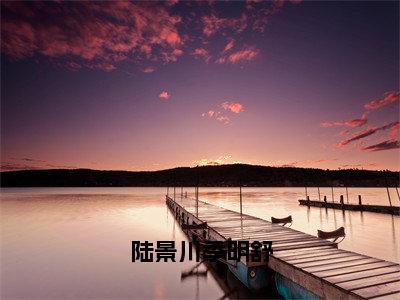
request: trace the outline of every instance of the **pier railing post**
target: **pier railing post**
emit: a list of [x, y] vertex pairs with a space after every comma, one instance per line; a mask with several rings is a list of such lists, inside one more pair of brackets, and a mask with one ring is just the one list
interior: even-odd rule
[[386, 186], [388, 198], [390, 206], [392, 207], [391, 197], [390, 194], [388, 186], [387, 188]]
[[333, 187], [331, 187], [332, 199], [333, 204], [334, 202], [334, 192]]
[[240, 185], [240, 213], [242, 216], [242, 188]]
[[348, 189], [346, 185], [346, 199], [348, 205], [349, 203]]
[[342, 207], [343, 210], [344, 208], [344, 196], [342, 195], [340, 195], [340, 203]]
[[321, 188], [317, 187], [318, 191], [318, 196], [320, 202], [321, 200], [320, 189]]
[[361, 195], [358, 195], [358, 197], [359, 205], [362, 206], [362, 202]]
[[173, 194], [174, 201], [175, 203], [176, 195], [176, 188], [174, 185]]
[[200, 188], [196, 187], [195, 190], [196, 206], [196, 217], [198, 217], [198, 206], [199, 194], [198, 189]]

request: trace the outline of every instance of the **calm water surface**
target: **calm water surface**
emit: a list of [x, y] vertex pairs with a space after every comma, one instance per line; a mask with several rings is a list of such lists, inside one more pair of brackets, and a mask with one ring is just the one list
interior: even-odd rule
[[[1, 298], [39, 298], [43, 299], [66, 298], [100, 298], [173, 299], [218, 299], [235, 289], [231, 296], [242, 298], [258, 297], [273, 298], [279, 297], [272, 290], [260, 295], [253, 295], [246, 291], [237, 280], [228, 274], [216, 274], [211, 268], [205, 276], [181, 279], [181, 273], [192, 268], [196, 262], [186, 261], [182, 263], [131, 263], [131, 240], [138, 240], [175, 240], [179, 243], [186, 238], [166, 207], [164, 200], [165, 188], [26, 188], [22, 189], [1, 189]], [[315, 235], [317, 229], [332, 230], [341, 226], [345, 227], [347, 236], [339, 247], [399, 263], [399, 217], [373, 213], [349, 212], [301, 207], [297, 203], [297, 198], [304, 198], [304, 190], [299, 188], [244, 188], [243, 193], [243, 212], [269, 220], [271, 216], [282, 217], [292, 214], [294, 221], [291, 227]], [[230, 188], [204, 188], [200, 190], [200, 199], [234, 210], [239, 210], [238, 189]], [[362, 195], [365, 203], [388, 204], [386, 189], [356, 189], [349, 189], [349, 202], [356, 202], [358, 193]], [[400, 204], [394, 189], [390, 195], [395, 206]], [[344, 190], [335, 189], [334, 198], [346, 194]], [[331, 196], [331, 189], [321, 189], [321, 195]], [[309, 189], [312, 198], [317, 198], [317, 190]], [[190, 197], [195, 189], [186, 189]], [[207, 270], [202, 265], [199, 270]]]

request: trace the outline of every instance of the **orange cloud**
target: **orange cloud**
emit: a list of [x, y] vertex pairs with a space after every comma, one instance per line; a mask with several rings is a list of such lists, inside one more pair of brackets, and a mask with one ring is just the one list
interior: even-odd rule
[[243, 105], [238, 102], [224, 102], [220, 105], [226, 110], [230, 110], [230, 111], [235, 113], [239, 113], [244, 111], [243, 106]]
[[379, 108], [390, 104], [395, 102], [399, 101], [400, 97], [400, 92], [396, 92], [392, 91], [393, 92], [388, 92], [384, 93], [383, 98], [372, 100], [365, 104], [364, 107], [365, 109], [370, 110], [374, 110]]
[[171, 95], [166, 91], [162, 91], [158, 96], [161, 100], [165, 100], [169, 99]]

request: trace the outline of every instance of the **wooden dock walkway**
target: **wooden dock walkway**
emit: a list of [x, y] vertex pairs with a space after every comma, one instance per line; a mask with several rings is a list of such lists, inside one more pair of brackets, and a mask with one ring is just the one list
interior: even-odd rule
[[281, 226], [259, 218], [226, 209], [200, 201], [183, 197], [174, 200], [167, 196], [166, 203], [181, 224], [200, 224], [207, 221], [207, 229], [203, 229], [202, 233], [207, 239], [226, 241], [229, 237], [233, 240], [266, 241], [272, 241], [272, 246], [274, 253], [270, 256], [268, 267], [306, 289], [321, 298], [332, 299], [400, 299], [400, 268], [399, 264], [375, 258], [349, 251], [338, 249], [337, 244], [290, 228]]
[[383, 213], [395, 215], [400, 215], [400, 206], [388, 206], [378, 205], [352, 204], [336, 202], [327, 202], [315, 200], [309, 200], [301, 199], [298, 200], [300, 205], [318, 207], [337, 209], [344, 210], [365, 211], [372, 212]]

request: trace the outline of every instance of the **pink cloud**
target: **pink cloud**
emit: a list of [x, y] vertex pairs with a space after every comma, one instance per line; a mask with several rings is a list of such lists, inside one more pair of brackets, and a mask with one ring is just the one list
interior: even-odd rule
[[224, 63], [226, 62], [231, 64], [235, 64], [240, 62], [244, 62], [254, 60], [259, 54], [259, 49], [253, 46], [244, 46], [242, 49], [231, 54], [225, 59], [219, 63]]
[[337, 134], [340, 136], [344, 136], [348, 134], [349, 132], [350, 131], [346, 129], [341, 131]]
[[244, 31], [247, 26], [247, 18], [244, 13], [240, 18], [220, 18], [214, 14], [210, 14], [212, 15], [207, 15], [202, 17], [203, 27], [203, 34], [208, 37], [209, 37], [222, 30], [228, 29], [236, 33], [240, 33], [240, 32]]
[[264, 6], [262, 1], [253, 1], [248, 3], [247, 8], [249, 12], [249, 19], [253, 19], [252, 30], [260, 32], [264, 32], [266, 26], [272, 17], [276, 14], [284, 7], [285, 1], [281, 0], [275, 0], [273, 1], [269, 1], [270, 5], [268, 6]]
[[364, 107], [365, 109], [370, 110], [374, 110], [379, 108], [390, 104], [395, 102], [399, 101], [400, 97], [400, 92], [395, 92], [391, 91], [393, 92], [388, 92], [384, 93], [383, 97], [379, 99], [372, 100], [365, 104]]
[[[67, 2], [37, 5], [31, 3], [15, 2], [2, 3], [2, 51], [9, 57], [14, 60], [29, 58], [36, 54], [53, 59], [67, 60], [83, 67], [113, 71], [117, 63], [128, 60], [136, 62], [144, 58], [165, 63], [175, 61], [182, 53], [183, 41], [177, 28], [181, 21], [180, 17], [170, 13], [167, 5], [160, 5], [149, 2], [113, 2], [77, 2], [73, 4]], [[52, 15], [51, 19], [44, 16]]]
[[[178, 1], [165, 1], [161, 3], [150, 1], [92, 1], [70, 2], [66, 1], [42, 2], [24, 2], [2, 1], [2, 23], [1, 30], [2, 42], [1, 49], [10, 59], [19, 60], [35, 56], [40, 59], [46, 58], [56, 65], [72, 70], [84, 68], [112, 71], [125, 61], [142, 67], [144, 61], [152, 65], [160, 65], [175, 62], [186, 52], [209, 63], [213, 54], [199, 45], [199, 41], [206, 44], [213, 35], [218, 34], [225, 36], [227, 42], [216, 61], [220, 64], [233, 64], [254, 60], [260, 52], [254, 47], [245, 46], [232, 54], [237, 39], [232, 35], [238, 35], [247, 30], [263, 27], [268, 19], [283, 7], [284, 1], [261, 1], [257, 3], [250, 2], [244, 6], [238, 17], [231, 18], [219, 16], [213, 4], [203, 4], [211, 7], [211, 14], [208, 9], [200, 13], [192, 10], [189, 17], [184, 14], [178, 15], [173, 7]], [[201, 35], [194, 35], [191, 29], [200, 24]], [[185, 50], [195, 48], [194, 52]]]
[[227, 52], [233, 48], [234, 44], [234, 39], [230, 39], [230, 40], [225, 46], [222, 52], [223, 53]]
[[210, 110], [209, 111], [202, 114], [202, 117], [206, 117], [212, 119], [214, 119], [221, 123], [225, 124], [229, 124], [230, 122], [230, 121], [229, 117], [226, 116], [221, 113], [222, 112]]
[[339, 126], [340, 126], [359, 127], [366, 124], [367, 122], [367, 118], [363, 116], [362, 118], [349, 120], [345, 121], [329, 121], [321, 123], [321, 127], [328, 128], [328, 127]]
[[393, 139], [397, 138], [399, 133], [400, 127], [400, 123], [397, 123], [396, 125], [391, 128], [389, 134], [389, 138]]
[[207, 64], [211, 58], [211, 56], [207, 50], [203, 48], [197, 48], [192, 52], [193, 56], [197, 59], [202, 58]]
[[230, 121], [229, 117], [221, 115], [219, 115], [216, 117], [217, 121], [218, 121], [225, 124], [229, 124], [230, 122]]
[[207, 112], [202, 114], [202, 117], [207, 117], [212, 118], [216, 113], [215, 111], [211, 110], [210, 110]]
[[381, 151], [395, 149], [396, 149], [400, 148], [400, 143], [398, 140], [390, 139], [392, 140], [387, 140], [373, 145], [362, 148], [363, 151], [374, 151], [372, 152]]
[[341, 147], [342, 147], [347, 145], [352, 142], [355, 141], [362, 139], [376, 133], [376, 132], [390, 129], [394, 127], [398, 126], [399, 122], [391, 122], [393, 123], [389, 123], [380, 127], [375, 127], [359, 132], [347, 139], [342, 141], [336, 146]]
[[226, 110], [230, 110], [231, 112], [238, 113], [243, 112], [243, 105], [241, 103], [237, 102], [224, 102], [220, 105]]
[[167, 100], [169, 99], [171, 95], [166, 91], [162, 91], [158, 96], [161, 100]]
[[157, 69], [155, 67], [151, 66], [144, 68], [143, 71], [145, 73], [152, 73]]

